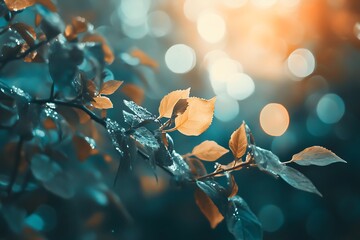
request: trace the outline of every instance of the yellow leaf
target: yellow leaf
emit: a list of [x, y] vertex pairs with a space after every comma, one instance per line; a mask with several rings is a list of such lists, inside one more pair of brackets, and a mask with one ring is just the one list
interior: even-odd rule
[[219, 212], [219, 210], [210, 198], [201, 190], [197, 188], [196, 187], [195, 194], [195, 199], [196, 203], [201, 211], [205, 216], [208, 220], [212, 228], [214, 228], [224, 219], [223, 215]]
[[235, 131], [233, 132], [229, 141], [229, 146], [234, 156], [238, 159], [242, 157], [245, 153], [247, 148], [247, 137], [245, 127], [245, 123], [242, 123], [240, 127]]
[[165, 96], [163, 98], [160, 103], [159, 110], [159, 118], [163, 117], [170, 118], [171, 118], [174, 106], [175, 106], [177, 102], [181, 99], [185, 99], [189, 98], [190, 90], [190, 88], [189, 88], [185, 90], [179, 90], [173, 91], [168, 94]]
[[104, 53], [104, 60], [109, 64], [111, 64], [114, 60], [115, 58], [113, 53], [110, 47], [109, 47], [105, 38], [97, 34], [89, 34], [82, 39], [83, 42], [98, 42], [102, 44], [102, 49]]
[[150, 57], [145, 53], [142, 51], [138, 49], [134, 49], [130, 54], [134, 57], [139, 59], [140, 63], [143, 65], [150, 67], [154, 69], [158, 68], [158, 64], [155, 60]]
[[204, 132], [211, 124], [214, 112], [216, 98], [215, 97], [209, 100], [193, 97], [187, 99], [189, 104], [185, 112], [181, 115], [175, 118], [175, 129], [176, 129], [185, 135], [192, 136], [197, 136]]
[[194, 148], [192, 151], [192, 155], [193, 155], [203, 160], [208, 161], [214, 161], [221, 157], [223, 155], [230, 151], [229, 150], [219, 145], [214, 141], [209, 141], [207, 140], [203, 142], [195, 147]]
[[92, 102], [92, 104], [95, 108], [100, 109], [106, 109], [113, 108], [113, 105], [110, 99], [106, 97], [102, 96], [98, 96], [98, 97], [93, 98], [94, 102]]
[[121, 89], [121, 91], [133, 101], [137, 104], [140, 105], [141, 105], [144, 99], [144, 90], [136, 85], [134, 84], [125, 84]]
[[35, 4], [37, 2], [34, 0], [4, 0], [5, 3], [9, 10], [13, 11], [17, 11], [22, 10]]
[[109, 95], [113, 94], [118, 88], [122, 85], [123, 81], [111, 80], [110, 81], [104, 82], [100, 91], [100, 94]]

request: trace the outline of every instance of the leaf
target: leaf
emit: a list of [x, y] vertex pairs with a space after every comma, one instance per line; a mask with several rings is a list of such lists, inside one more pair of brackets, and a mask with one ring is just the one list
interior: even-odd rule
[[48, 9], [53, 12], [56, 12], [57, 10], [56, 5], [51, 2], [53, 1], [49, 0], [36, 0], [36, 2], [44, 6]]
[[260, 170], [262, 170], [270, 173], [276, 176], [280, 174], [283, 170], [286, 167], [280, 161], [278, 157], [270, 151], [261, 148], [253, 145], [250, 145], [253, 147], [254, 157], [255, 162]]
[[76, 152], [76, 153], [78, 160], [83, 161], [93, 154], [97, 153], [96, 149], [96, 144], [93, 138], [86, 137], [75, 135], [72, 139]]
[[322, 197], [322, 195], [313, 184], [307, 177], [297, 170], [288, 166], [284, 166], [283, 170], [279, 173], [280, 177], [284, 180], [289, 184], [295, 188], [312, 193], [314, 193]]
[[65, 25], [63, 21], [59, 15], [55, 12], [51, 11], [51, 9], [48, 9], [42, 6], [37, 5], [36, 8], [38, 12], [41, 16], [42, 17], [42, 21], [40, 23], [40, 27], [48, 40], [55, 38], [57, 36], [65, 30]]
[[143, 121], [144, 120], [140, 118], [136, 115], [130, 113], [124, 110], [123, 109], [123, 114], [125, 123], [129, 124], [132, 128], [133, 127], [137, 125]]
[[202, 99], [200, 98], [192, 97], [188, 99], [189, 105], [185, 112], [180, 116], [176, 117], [175, 122], [175, 129], [176, 129], [185, 135], [192, 136], [197, 136], [204, 132], [211, 124], [214, 112], [214, 106], [216, 99], [215, 97], [209, 100]]
[[110, 81], [104, 82], [100, 91], [100, 94], [109, 95], [113, 94], [118, 88], [122, 85], [123, 81], [111, 80]]
[[173, 119], [174, 119], [178, 116], [184, 113], [186, 110], [188, 106], [188, 102], [187, 99], [179, 99], [177, 103], [175, 105], [172, 112], [171, 117]]
[[36, 33], [34, 29], [30, 26], [26, 24], [22, 23], [15, 23], [11, 25], [10, 28], [15, 30], [25, 41], [29, 46], [33, 46], [35, 42], [36, 38]]
[[245, 128], [245, 123], [243, 122], [239, 128], [233, 132], [230, 138], [229, 143], [229, 147], [231, 150], [235, 158], [239, 159], [240, 158], [244, 155], [247, 149], [248, 142], [247, 141], [247, 136]]
[[320, 146], [314, 146], [305, 149], [299, 153], [295, 154], [292, 158], [291, 161], [303, 166], [315, 165], [320, 166], [325, 166], [334, 163], [339, 162], [346, 163], [346, 161], [345, 161], [336, 155], [336, 154], [329, 150]]
[[226, 175], [228, 179], [229, 191], [230, 189], [229, 193], [228, 198], [234, 197], [238, 192], [238, 186], [235, 180], [234, 176], [228, 173], [226, 173]]
[[144, 127], [141, 127], [136, 129], [133, 135], [134, 139], [138, 142], [144, 146], [151, 148], [152, 151], [154, 151], [158, 149], [159, 148], [159, 144], [157, 140], [151, 131]]
[[94, 102], [92, 102], [92, 104], [95, 108], [100, 109], [106, 109], [113, 108], [113, 105], [110, 99], [106, 97], [102, 96], [98, 96], [98, 97], [93, 98]]
[[82, 40], [82, 42], [98, 42], [102, 44], [102, 49], [104, 53], [104, 60], [109, 64], [110, 64], [114, 61], [115, 57], [105, 38], [100, 35], [96, 34], [88, 34], [90, 35], [86, 35]]
[[115, 121], [108, 118], [106, 120], [105, 118], [106, 125], [106, 129], [109, 134], [110, 138], [112, 142], [113, 146], [118, 153], [122, 156], [124, 155], [124, 152], [122, 150], [122, 144], [124, 140], [125, 134], [125, 129], [120, 127], [120, 125]]
[[71, 24], [66, 26], [64, 34], [65, 36], [68, 40], [72, 40], [76, 38], [79, 33], [86, 32], [88, 28], [88, 25], [85, 19], [81, 17], [73, 17], [72, 20]]
[[185, 99], [189, 98], [190, 90], [190, 88], [189, 88], [185, 90], [178, 90], [170, 92], [170, 93], [163, 97], [160, 103], [159, 110], [159, 118], [164, 117], [169, 118], [173, 115], [173, 111], [174, 107], [180, 99]]
[[133, 101], [137, 104], [139, 105], [142, 104], [142, 103], [144, 99], [144, 90], [136, 85], [134, 84], [124, 84], [120, 91], [122, 92]]
[[196, 177], [200, 177], [206, 175], [207, 173], [206, 169], [204, 165], [201, 161], [196, 158], [185, 158], [185, 159], [190, 167], [192, 174]]
[[192, 156], [193, 155], [201, 159], [201, 160], [210, 161], [215, 161], [223, 155], [230, 151], [229, 150], [219, 145], [214, 141], [211, 141], [207, 140], [205, 141], [193, 148], [192, 152]]
[[149, 67], [154, 69], [158, 68], [158, 64], [155, 60], [150, 57], [145, 53], [142, 51], [138, 49], [134, 49], [130, 54], [134, 57], [139, 59], [139, 60], [141, 64]]
[[30, 164], [30, 167], [34, 177], [38, 180], [41, 181], [48, 181], [55, 177], [55, 175], [62, 171], [61, 167], [54, 161], [50, 160], [50, 158], [46, 155], [41, 154], [37, 154], [32, 157]]
[[152, 120], [156, 119], [156, 117], [146, 109], [136, 104], [135, 102], [131, 101], [123, 100], [124, 104], [131, 110], [139, 117], [145, 120]]
[[209, 197], [201, 190], [197, 187], [195, 190], [195, 201], [197, 205], [201, 211], [207, 219], [209, 221], [211, 228], [215, 229], [217, 225], [224, 219], [223, 215], [219, 212], [219, 210]]
[[250, 209], [247, 204], [242, 198], [238, 196], [233, 196], [235, 197], [230, 198], [228, 204], [226, 214], [225, 216], [228, 229], [234, 236], [236, 240], [256, 240], [263, 239], [262, 227], [261, 224], [254, 213]]
[[196, 181], [197, 186], [208, 196], [209, 196], [218, 208], [220, 212], [224, 213], [224, 210], [228, 201], [228, 194], [225, 188], [222, 186], [217, 182], [213, 180], [207, 180], [205, 181]]
[[36, 2], [36, 0], [4, 0], [4, 1], [7, 6], [9, 10], [13, 11], [17, 11], [22, 10], [35, 4]]

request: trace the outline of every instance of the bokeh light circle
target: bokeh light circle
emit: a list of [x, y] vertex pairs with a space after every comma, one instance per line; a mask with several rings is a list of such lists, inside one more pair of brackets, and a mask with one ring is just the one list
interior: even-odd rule
[[148, 16], [148, 22], [149, 30], [152, 35], [156, 37], [162, 37], [166, 35], [170, 32], [172, 24], [169, 16], [166, 12], [160, 11], [153, 11], [155, 12], [151, 12]]
[[246, 74], [242, 73], [236, 73], [231, 76], [227, 82], [227, 93], [233, 98], [238, 100], [242, 100], [248, 98], [255, 90], [255, 86], [254, 82], [251, 77]]
[[274, 232], [280, 229], [280, 228], [284, 223], [284, 215], [281, 209], [275, 205], [270, 204], [261, 208], [258, 215], [259, 219], [259, 220], [262, 224], [262, 229], [263, 227], [264, 231], [270, 232]]
[[306, 77], [313, 73], [315, 69], [316, 64], [314, 55], [308, 49], [300, 48], [301, 49], [297, 49], [290, 54], [287, 60], [287, 64], [290, 71], [295, 77], [302, 78]]
[[232, 120], [236, 118], [239, 113], [239, 103], [235, 100], [224, 94], [222, 95], [218, 95], [216, 99], [215, 105], [215, 109], [214, 114], [217, 119], [223, 122], [227, 122]]
[[289, 125], [290, 120], [289, 115], [287, 110], [283, 105], [276, 103], [270, 103], [265, 106], [261, 111], [260, 116], [260, 124], [262, 128], [268, 135], [275, 136], [280, 136], [285, 133]]
[[218, 42], [224, 38], [226, 31], [226, 26], [225, 22], [223, 18], [217, 14], [209, 11], [204, 11], [206, 12], [202, 12], [198, 18], [197, 23], [197, 29], [201, 37], [206, 41], [210, 43], [214, 43]]
[[316, 110], [318, 116], [321, 121], [327, 124], [332, 124], [338, 122], [343, 116], [345, 112], [345, 106], [344, 102], [341, 97], [335, 94], [331, 93], [327, 94], [325, 94], [319, 101], [317, 105]]
[[196, 55], [194, 50], [190, 47], [184, 44], [178, 44], [171, 46], [166, 52], [165, 57], [165, 61], [167, 66], [172, 72], [180, 74], [186, 73], [193, 69], [196, 63]]

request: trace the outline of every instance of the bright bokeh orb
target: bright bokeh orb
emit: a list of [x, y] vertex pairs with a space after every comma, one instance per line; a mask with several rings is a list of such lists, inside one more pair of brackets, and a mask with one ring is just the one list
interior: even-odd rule
[[194, 50], [190, 47], [184, 44], [178, 44], [171, 46], [166, 52], [165, 57], [165, 61], [167, 66], [172, 72], [180, 74], [186, 73], [193, 69], [196, 64], [196, 55]]
[[122, 0], [120, 4], [119, 13], [121, 19], [125, 21], [128, 25], [139, 25], [139, 24], [144, 22], [146, 18], [151, 3], [150, 0]]
[[288, 68], [289, 70], [295, 77], [302, 78], [306, 77], [313, 73], [315, 69], [316, 64], [314, 55], [308, 49], [300, 48], [302, 49], [297, 49], [290, 54], [287, 61]]
[[332, 124], [338, 122], [343, 116], [345, 112], [345, 106], [344, 102], [341, 97], [335, 94], [330, 93], [323, 96], [319, 101], [317, 105], [316, 111], [318, 116], [321, 121], [327, 124]]
[[239, 112], [239, 105], [238, 101], [235, 100], [224, 94], [222, 95], [218, 95], [216, 99], [215, 106], [214, 117], [223, 122], [227, 122], [232, 120], [236, 118], [238, 116]]
[[265, 133], [272, 136], [280, 136], [285, 133], [289, 125], [290, 120], [289, 115], [287, 110], [283, 105], [275, 103], [270, 103], [265, 106], [261, 111], [260, 116], [260, 124]]
[[148, 22], [149, 30], [152, 35], [156, 37], [162, 37], [166, 35], [170, 32], [172, 24], [169, 16], [166, 12], [160, 11], [153, 11], [155, 12], [151, 12], [148, 16]]
[[197, 23], [197, 29], [201, 37], [206, 41], [210, 43], [216, 43], [223, 39], [225, 35], [226, 31], [226, 26], [225, 22], [223, 18], [217, 14], [209, 11], [204, 11], [206, 12], [202, 12], [198, 18]]
[[236, 73], [229, 77], [229, 79], [227, 82], [227, 93], [233, 98], [239, 100], [243, 100], [247, 98], [251, 95], [252, 95], [255, 90], [255, 86], [254, 82], [252, 78], [246, 74], [242, 73]]

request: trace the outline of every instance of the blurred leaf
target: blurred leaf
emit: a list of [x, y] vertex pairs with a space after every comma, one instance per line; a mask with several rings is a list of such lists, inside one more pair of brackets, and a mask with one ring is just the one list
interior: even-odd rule
[[228, 194], [225, 188], [222, 186], [217, 182], [213, 180], [207, 180], [203, 181], [196, 181], [196, 185], [212, 200], [222, 214], [226, 208], [227, 202], [227, 198]]
[[190, 88], [189, 88], [185, 90], [178, 90], [170, 92], [170, 93], [163, 97], [160, 103], [159, 110], [159, 118], [163, 117], [170, 118], [172, 117], [174, 107], [180, 99], [185, 99], [189, 98], [190, 90]]
[[76, 152], [76, 153], [78, 160], [83, 161], [93, 154], [97, 153], [96, 148], [96, 144], [94, 140], [90, 138], [85, 136], [86, 137], [75, 135], [72, 139]]
[[99, 93], [102, 94], [106, 95], [110, 95], [112, 94], [122, 85], [123, 81], [111, 80], [110, 81], [104, 82], [101, 89]]
[[67, 172], [58, 172], [60, 173], [56, 174], [53, 178], [48, 181], [43, 182], [43, 186], [49, 191], [65, 199], [69, 199], [73, 197], [75, 194], [75, 185], [73, 180]]
[[246, 153], [248, 143], [247, 142], [247, 135], [245, 129], [245, 123], [242, 123], [240, 127], [232, 133], [232, 134], [229, 141], [229, 146], [235, 158], [239, 159], [240, 158]]
[[36, 38], [36, 33], [34, 29], [30, 26], [24, 23], [19, 22], [11, 25], [10, 24], [10, 28], [15, 30], [25, 41], [30, 47], [33, 46], [37, 37]]
[[35, 25], [37, 28], [40, 24], [42, 20], [42, 16], [41, 15], [37, 13], [35, 16]]
[[51, 0], [36, 0], [36, 2], [44, 6], [49, 10], [53, 12], [56, 12], [57, 11], [57, 7], [53, 4]]
[[209, 222], [211, 226], [211, 228], [216, 228], [217, 225], [224, 219], [223, 215], [219, 212], [219, 210], [209, 197], [201, 190], [197, 187], [195, 190], [195, 201], [197, 205]]
[[234, 176], [229, 173], [226, 173], [226, 177], [228, 178], [228, 182], [229, 190], [230, 190], [228, 196], [228, 198], [233, 197], [238, 193], [238, 186], [235, 180]]
[[247, 204], [242, 198], [238, 196], [230, 197], [229, 200], [225, 217], [228, 229], [234, 236], [236, 240], [256, 240], [263, 239], [262, 227], [261, 224], [254, 213], [250, 209]]
[[55, 177], [55, 175], [61, 172], [62, 170], [60, 166], [54, 161], [50, 160], [50, 159], [47, 155], [41, 154], [37, 154], [32, 157], [30, 165], [33, 174], [36, 179], [40, 181], [45, 182], [50, 180]]
[[209, 100], [193, 97], [188, 98], [189, 105], [185, 112], [179, 116], [175, 120], [175, 129], [176, 129], [185, 135], [192, 136], [197, 136], [204, 132], [211, 124], [214, 112], [214, 106], [216, 99], [215, 97]]
[[22, 10], [35, 4], [36, 2], [36, 0], [4, 0], [4, 1], [7, 6], [9, 10], [13, 11], [17, 11]]
[[144, 95], [144, 90], [136, 85], [134, 84], [124, 84], [121, 89], [120, 91], [122, 92], [133, 101], [137, 104], [139, 105], [142, 104], [143, 101], [145, 96]]
[[254, 153], [254, 159], [259, 169], [270, 173], [276, 176], [280, 174], [283, 170], [286, 167], [280, 161], [278, 157], [270, 151], [263, 149], [259, 147], [255, 146], [252, 145]]
[[314, 146], [305, 149], [299, 153], [296, 154], [292, 156], [291, 162], [294, 162], [300, 165], [306, 166], [310, 165], [325, 166], [334, 163], [339, 162], [346, 163], [346, 162], [331, 151], [325, 148], [318, 146]]
[[23, 229], [25, 225], [25, 220], [27, 213], [25, 209], [23, 209], [19, 208], [14, 205], [6, 205], [1, 207], [1, 211], [4, 218], [8, 225], [11, 230], [12, 231], [16, 233], [20, 233]]
[[196, 158], [185, 158], [185, 159], [190, 167], [192, 174], [196, 177], [200, 177], [206, 175], [207, 173], [206, 169], [204, 165], [201, 161]]
[[295, 188], [312, 193], [314, 193], [322, 197], [322, 195], [313, 184], [307, 177], [297, 170], [288, 166], [284, 166], [282, 170], [279, 174], [279, 176], [289, 184]]
[[40, 27], [46, 36], [47, 39], [49, 40], [54, 38], [64, 31], [65, 27], [65, 25], [61, 18], [56, 12], [52, 12], [52, 11], [44, 7], [37, 5], [36, 8], [38, 12], [41, 16], [42, 17], [42, 21], [40, 23]]
[[191, 154], [203, 160], [208, 161], [215, 161], [223, 155], [230, 151], [229, 150], [219, 145], [214, 141], [211, 141], [207, 140], [194, 147]]
[[82, 33], [87, 31], [88, 30], [88, 26], [87, 22], [84, 18], [80, 17], [76, 17], [72, 18], [71, 24], [67, 25], [65, 29], [64, 36], [70, 41], [76, 38], [79, 33]]
[[149, 67], [154, 69], [158, 68], [158, 64], [155, 60], [150, 57], [145, 53], [142, 51], [138, 49], [134, 49], [131, 53], [132, 56], [139, 59], [140, 63], [141, 64]]
[[145, 120], [155, 120], [156, 118], [155, 116], [146, 109], [136, 104], [135, 102], [131, 101], [124, 100], [124, 104], [131, 110], [139, 117]]
[[94, 98], [92, 104], [95, 108], [100, 109], [106, 109], [113, 108], [113, 105], [110, 99], [106, 97], [102, 96], [98, 96]]
[[140, 176], [140, 184], [143, 191], [146, 196], [153, 196], [157, 195], [162, 192], [167, 188], [167, 180], [162, 177], [159, 176], [157, 179], [153, 176]]
[[114, 55], [105, 38], [100, 35], [96, 34], [87, 34], [82, 40], [82, 42], [96, 42], [101, 43], [103, 52], [104, 52], [104, 60], [109, 64], [111, 64], [114, 60], [115, 59]]
[[122, 145], [125, 135], [125, 129], [121, 127], [120, 126], [117, 122], [108, 118], [104, 121], [106, 121], [106, 126], [107, 132], [108, 132], [111, 139], [113, 145], [116, 151], [122, 156], [124, 155], [124, 152], [122, 150]]

